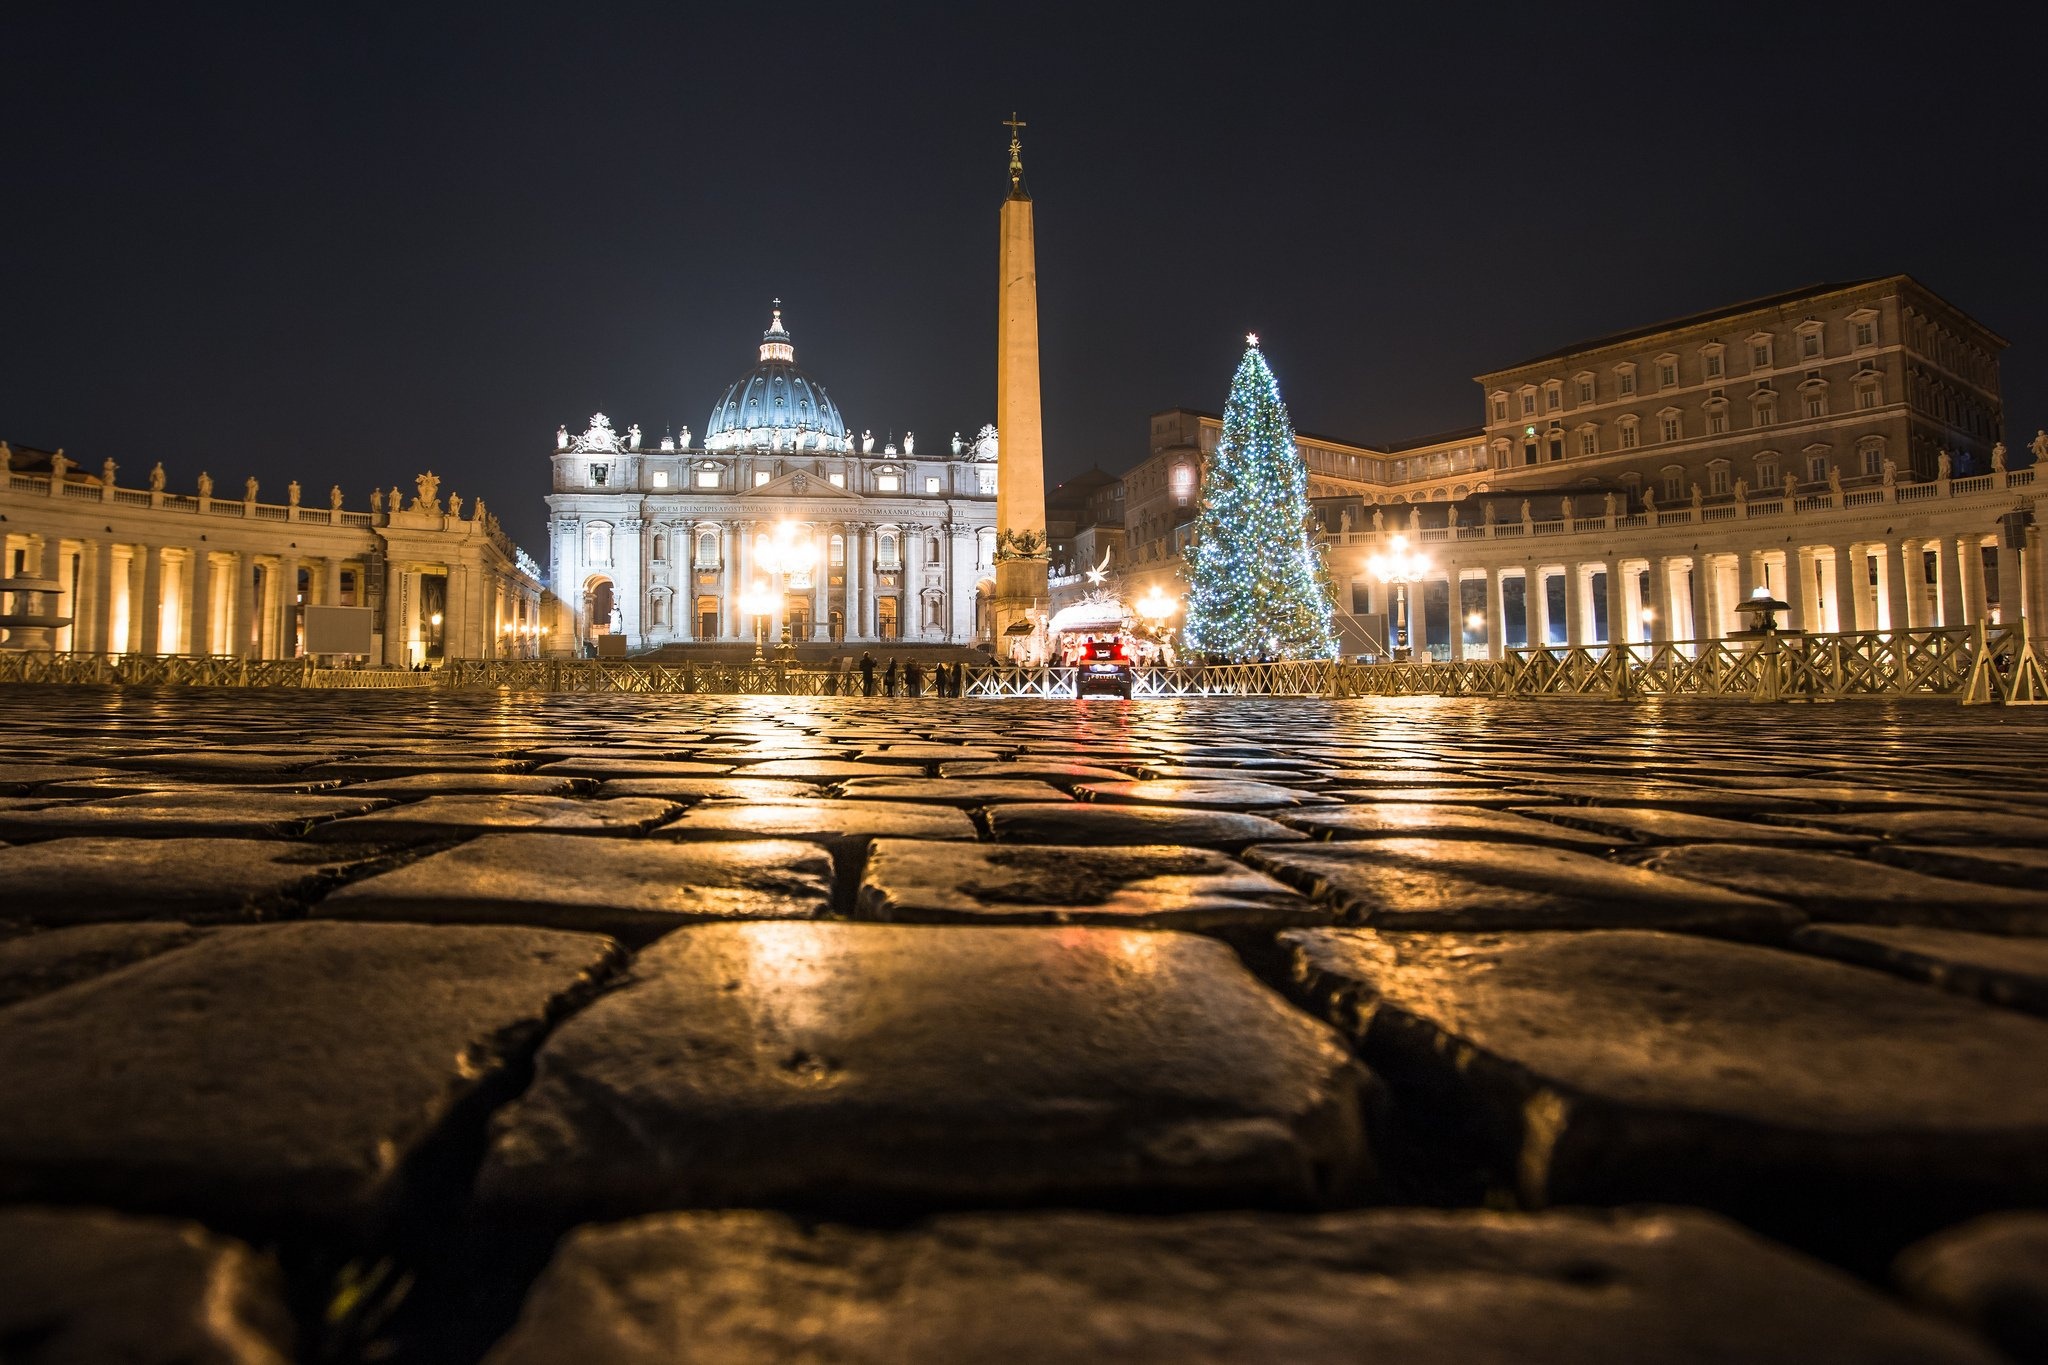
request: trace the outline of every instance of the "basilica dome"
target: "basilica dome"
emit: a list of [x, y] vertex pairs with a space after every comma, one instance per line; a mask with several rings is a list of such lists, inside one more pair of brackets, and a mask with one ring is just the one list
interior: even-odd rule
[[756, 366], [732, 384], [715, 407], [705, 430], [704, 449], [711, 451], [848, 451], [851, 447], [844, 421], [826, 391], [795, 366], [792, 340], [782, 323], [778, 299], [769, 328], [764, 332]]

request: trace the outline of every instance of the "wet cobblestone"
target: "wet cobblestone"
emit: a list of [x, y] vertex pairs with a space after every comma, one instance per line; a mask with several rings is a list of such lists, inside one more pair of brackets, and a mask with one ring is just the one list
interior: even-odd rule
[[[1151, 703], [21, 690], [0, 695], [0, 1341], [87, 1342], [121, 1314], [165, 1358], [352, 1361], [1194, 1359], [1988, 1360], [2041, 1295], [1955, 1226], [2048, 1201], [2048, 861], [2048, 716], [1946, 707], [1202, 699]], [[87, 1289], [29, 1273], [38, 1254], [61, 1255]]]

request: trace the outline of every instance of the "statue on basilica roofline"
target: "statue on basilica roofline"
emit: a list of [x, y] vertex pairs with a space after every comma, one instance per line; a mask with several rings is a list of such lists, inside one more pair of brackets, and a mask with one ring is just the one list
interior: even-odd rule
[[159, 460], [154, 466], [149, 476], [148, 486], [151, 492], [160, 493], [165, 489], [166, 477], [163, 465]]
[[907, 457], [914, 455], [914, 447], [915, 443], [914, 432], [906, 431], [903, 448], [903, 454]]
[[403, 502], [398, 488], [394, 485], [389, 490], [387, 496], [387, 506], [390, 513], [395, 514], [403, 509]]
[[54, 454], [51, 461], [52, 473], [52, 488], [53, 494], [64, 481], [67, 472], [72, 466], [72, 462], [65, 457], [64, 449], [60, 447]]
[[2048, 465], [2048, 430], [2037, 429], [2037, 435], [2029, 447], [2035, 459], [2036, 465]]
[[111, 488], [115, 483], [118, 464], [110, 457], [103, 461], [102, 472], [102, 485]]
[[337, 484], [330, 487], [330, 510], [339, 513], [343, 509], [344, 496], [341, 487]]
[[438, 492], [440, 479], [429, 471], [416, 476], [416, 495], [411, 510], [418, 511], [439, 512]]
[[289, 482], [287, 491], [288, 497], [288, 504], [293, 507], [297, 507], [301, 503], [302, 491], [300, 483], [295, 479]]
[[999, 438], [998, 429], [992, 424], [986, 424], [980, 430], [974, 443], [974, 457], [977, 461], [992, 462], [998, 460]]
[[251, 504], [256, 502], [260, 486], [258, 480], [253, 476], [245, 479], [245, 502]]
[[459, 520], [461, 516], [462, 500], [460, 495], [451, 491], [447, 499], [448, 507], [448, 515], [452, 518]]
[[874, 440], [871, 430], [864, 430], [861, 439], [861, 454], [873, 454]]
[[1882, 481], [1884, 486], [1888, 488], [1896, 486], [1897, 480], [1897, 463], [1893, 460], [1887, 457], [1882, 463]]
[[198, 496], [202, 498], [210, 498], [215, 484], [207, 472], [201, 471], [196, 480]]
[[951, 441], [951, 452], [956, 458], [962, 454], [964, 447], [964, 443], [960, 433], [956, 430]]
[[487, 518], [484, 496], [480, 495], [473, 502], [472, 519], [479, 522], [485, 522]]
[[1783, 495], [1789, 500], [1797, 497], [1797, 478], [1791, 471], [1787, 471], [1784, 477], [1783, 488]]
[[678, 450], [686, 450], [690, 447], [691, 439], [691, 429], [686, 425], [681, 427], [677, 441]]
[[1991, 468], [1994, 473], [2004, 474], [2007, 468], [2007, 448], [2003, 441], [1995, 442], [1991, 454]]
[[557, 450], [567, 450], [571, 441], [565, 425], [560, 425], [557, 430]]
[[1839, 498], [1843, 491], [1842, 479], [1839, 467], [1831, 465], [1828, 471], [1826, 483], [1831, 495]]
[[380, 514], [384, 511], [385, 495], [381, 489], [373, 488], [370, 498], [371, 510], [373, 514]]
[[628, 448], [632, 451], [638, 451], [641, 445], [642, 437], [641, 429], [636, 422], [629, 426], [627, 434]]
[[1953, 463], [1951, 455], [1946, 449], [1938, 450], [1937, 465], [1937, 475], [1940, 480], [1947, 480], [1951, 478]]

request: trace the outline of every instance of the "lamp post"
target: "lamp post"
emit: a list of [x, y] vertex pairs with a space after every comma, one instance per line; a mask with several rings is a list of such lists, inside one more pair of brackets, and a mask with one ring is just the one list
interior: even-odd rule
[[[756, 589], [768, 603], [768, 611], [772, 613], [775, 598], [768, 593], [771, 586], [786, 594], [789, 576], [810, 570], [816, 559], [816, 548], [808, 538], [801, 541], [796, 539], [796, 528], [789, 523], [783, 522], [776, 525], [767, 545], [763, 547], [757, 557], [761, 568], [770, 575], [769, 584], [756, 584]], [[757, 647], [756, 663], [761, 661], [761, 653]]]
[[1156, 582], [1135, 605], [1134, 610], [1145, 624], [1151, 637], [1165, 649], [1166, 643], [1164, 638], [1166, 622], [1181, 609], [1178, 600], [1161, 592]]
[[1412, 642], [1408, 638], [1408, 600], [1412, 586], [1428, 572], [1430, 565], [1429, 557], [1418, 551], [1410, 551], [1407, 538], [1397, 534], [1391, 540], [1390, 553], [1376, 553], [1368, 560], [1368, 568], [1382, 583], [1395, 589], [1396, 623], [1393, 650], [1396, 661], [1412, 657]]
[[764, 652], [767, 620], [772, 611], [774, 598], [765, 582], [757, 582], [741, 598], [741, 607], [756, 618], [756, 648], [752, 662], [757, 668], [765, 663]]

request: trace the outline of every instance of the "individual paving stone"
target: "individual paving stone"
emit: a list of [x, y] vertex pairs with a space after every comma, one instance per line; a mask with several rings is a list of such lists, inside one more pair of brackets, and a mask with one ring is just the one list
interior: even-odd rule
[[1891, 972], [1995, 1004], [2048, 1015], [2048, 939], [2011, 937], [1914, 926], [1815, 925], [1799, 930], [1791, 942], [1799, 949]]
[[1095, 782], [1081, 784], [1074, 790], [1081, 799], [1109, 803], [1148, 804], [1219, 810], [1257, 810], [1335, 802], [1335, 797], [1254, 780], [1219, 780]]
[[707, 777], [726, 775], [732, 771], [732, 764], [653, 758], [614, 757], [580, 757], [554, 760], [536, 769], [540, 774], [600, 779]]
[[1314, 789], [1323, 785], [1329, 780], [1321, 771], [1250, 769], [1216, 766], [1150, 764], [1139, 767], [1139, 777], [1147, 781], [1208, 782], [1236, 782], [1248, 780], [1264, 782], [1272, 785]]
[[745, 777], [789, 778], [815, 782], [829, 782], [864, 777], [901, 777], [908, 771], [922, 771], [925, 761], [856, 761], [829, 759], [773, 759], [759, 762], [740, 761], [743, 765], [735, 770], [735, 775]]
[[1979, 809], [1986, 803], [1981, 795], [1953, 795], [1909, 790], [1883, 785], [1828, 785], [1792, 780], [1782, 787], [1731, 789], [1730, 794], [1761, 802], [1753, 809], [1770, 809], [1788, 799], [1841, 811], [1916, 809]]
[[1461, 1112], [1496, 1148], [1530, 1203], [1691, 1202], [1810, 1231], [1873, 1223], [1898, 1228], [2048, 1195], [2048, 1023], [1864, 970], [1781, 950], [1678, 935], [1632, 931], [1482, 935], [1303, 929], [1286, 933], [1298, 986], [1356, 1039], [1363, 1059], [1394, 1084]]
[[1675, 1211], [1601, 1217], [1394, 1210], [1305, 1217], [1233, 1212], [1156, 1219], [1079, 1213], [948, 1215], [896, 1232], [809, 1224], [758, 1211], [672, 1213], [578, 1230], [565, 1240], [487, 1365], [545, 1365], [578, 1359], [644, 1365], [828, 1359], [841, 1365], [948, 1365], [976, 1360], [1031, 1365], [1118, 1361], [1138, 1365], [1400, 1362], [1410, 1365], [1518, 1365], [1535, 1360], [1610, 1365], [1995, 1365], [1993, 1355], [1958, 1331], [1905, 1310], [1839, 1273], [1704, 1214]]
[[788, 780], [751, 778], [705, 777], [701, 778], [635, 778], [606, 780], [599, 786], [597, 796], [606, 799], [629, 796], [658, 798], [689, 803], [710, 800], [754, 801], [778, 803], [818, 798], [823, 790], [815, 784]]
[[49, 763], [0, 761], [0, 794], [18, 795], [32, 791], [46, 783], [81, 780], [118, 775], [110, 767]]
[[712, 800], [696, 806], [659, 832], [659, 837], [675, 839], [790, 838], [821, 842], [836, 848], [864, 846], [869, 839], [891, 836], [920, 839], [971, 840], [978, 835], [970, 817], [958, 809], [926, 803], [838, 799], [766, 804]]
[[1895, 1280], [1906, 1296], [1927, 1309], [1962, 1323], [1991, 1341], [2013, 1361], [2033, 1365], [2048, 1361], [2048, 1213], [2026, 1211], [1989, 1215], [1942, 1232], [1904, 1251], [1895, 1265]]
[[0, 1007], [193, 943], [207, 931], [180, 923], [144, 922], [131, 924], [90, 925], [24, 935], [0, 941]]
[[127, 756], [112, 757], [101, 760], [106, 767], [123, 770], [210, 775], [258, 780], [294, 773], [314, 763], [339, 756], [329, 752], [303, 752], [279, 753], [260, 751], [210, 749], [201, 745]]
[[15, 1208], [0, 1213], [0, 1349], [7, 1361], [28, 1365], [100, 1362], [147, 1365], [287, 1365], [292, 1358], [293, 1326], [279, 1269], [246, 1245], [213, 1235], [197, 1224], [85, 1210]]
[[861, 749], [856, 758], [865, 761], [930, 763], [939, 762], [986, 762], [1001, 759], [1009, 750], [1007, 746], [1001, 748], [931, 743], [910, 743], [906, 742], [880, 745]]
[[1114, 845], [1168, 845], [1220, 849], [1235, 853], [1252, 844], [1304, 839], [1304, 835], [1266, 817], [1240, 812], [1066, 801], [1052, 804], [1022, 804], [991, 807], [986, 817], [992, 837], [1006, 843], [1071, 844], [1095, 847]]
[[1817, 798], [1806, 798], [1807, 787], [1794, 784], [1771, 791], [1736, 791], [1645, 781], [1584, 779], [1553, 779], [1527, 782], [1523, 787], [1526, 803], [1529, 794], [1574, 803], [1663, 809], [1737, 819], [1766, 810], [1814, 809]]
[[1251, 849], [1247, 861], [1364, 923], [1404, 929], [1530, 929], [1644, 927], [1751, 936], [1784, 934], [1804, 919], [1783, 905], [1701, 883], [1652, 873], [1571, 850], [1460, 839], [1385, 838]]
[[1502, 843], [1533, 843], [1598, 851], [1612, 850], [1623, 841], [1557, 825], [1523, 815], [1467, 805], [1376, 801], [1287, 812], [1279, 817], [1284, 824], [1323, 839], [1351, 839], [1401, 837], [1428, 837], [1442, 839], [1473, 839]]
[[1093, 923], [1217, 931], [1269, 931], [1294, 925], [1327, 923], [1330, 916], [1286, 887], [1214, 850], [1157, 846], [1125, 847], [927, 843], [887, 838], [874, 843], [862, 877], [858, 907], [865, 919], [931, 923]]
[[315, 913], [339, 918], [526, 925], [606, 933], [631, 943], [644, 943], [683, 924], [707, 920], [811, 918], [829, 909], [832, 881], [830, 855], [813, 844], [782, 840], [683, 843], [595, 840], [574, 834], [491, 834], [344, 887], [327, 897]]
[[35, 789], [38, 797], [104, 798], [154, 792], [232, 792], [238, 794], [276, 793], [311, 793], [337, 790], [345, 784], [338, 778], [293, 778], [257, 781], [235, 780], [230, 785], [215, 777], [188, 773], [149, 773], [145, 772], [48, 784]]
[[[1613, 834], [1655, 843], [1718, 842], [1748, 843], [1756, 846], [1831, 849], [1861, 849], [1873, 842], [1868, 835], [1803, 826], [1764, 824], [1652, 807], [1553, 805], [1514, 808], [1518, 813], [1590, 831]], [[1794, 816], [1787, 819], [1802, 821], [1822, 817]]]
[[1957, 881], [1827, 853], [1707, 843], [1658, 851], [1645, 859], [1644, 866], [1742, 891], [1774, 896], [1797, 905], [1819, 918], [1857, 922], [1917, 924], [2008, 933], [2048, 934], [2048, 893]]
[[1130, 776], [1121, 770], [1094, 764], [1062, 762], [1027, 757], [1011, 762], [944, 762], [939, 767], [940, 776], [947, 779], [976, 779], [1039, 780], [1067, 790], [1085, 781], [1124, 781]]
[[1517, 792], [1458, 787], [1382, 787], [1365, 790], [1339, 789], [1332, 787], [1323, 790], [1353, 803], [1394, 804], [1401, 803], [1469, 806], [1483, 808], [1515, 808], [1524, 810], [1540, 803], [1542, 799], [1525, 791]]
[[318, 825], [388, 806], [388, 800], [366, 796], [241, 792], [225, 788], [208, 787], [185, 790], [169, 790], [0, 813], [0, 839], [39, 839], [100, 835], [160, 839], [210, 837], [229, 838], [286, 838], [300, 836]]
[[1880, 844], [1873, 848], [1870, 856], [1879, 861], [1947, 877], [2031, 889], [2048, 886], [2048, 848], [2038, 847], [2001, 848]]
[[1870, 811], [1842, 815], [1820, 814], [1799, 818], [1803, 823], [1914, 844], [1992, 844], [2016, 846], [2048, 846], [2048, 817], [1979, 808], [1938, 810]]
[[55, 926], [124, 919], [247, 920], [277, 911], [318, 893], [361, 858], [360, 851], [253, 839], [142, 839], [83, 837], [0, 847], [0, 919]]
[[0, 1089], [11, 1111], [0, 1131], [0, 1199], [84, 1202], [204, 1217], [214, 1225], [262, 1230], [304, 1226], [359, 1235], [370, 1232], [402, 1190], [404, 1163], [481, 1087], [502, 1085], [507, 1064], [557, 1010], [613, 964], [621, 951], [605, 937], [524, 929], [307, 923], [222, 929], [195, 944], [10, 1007], [0, 1037]]
[[631, 979], [556, 1029], [537, 1058], [533, 1085], [495, 1118], [477, 1194], [492, 1210], [568, 1221], [683, 1205], [780, 1202], [881, 1207], [1145, 1198], [1311, 1203], [1351, 1196], [1367, 1169], [1360, 1102], [1373, 1083], [1326, 1028], [1288, 1007], [1247, 973], [1226, 945], [1190, 935], [1100, 929], [781, 923], [704, 925], [677, 931], [637, 956]]
[[1062, 791], [1044, 782], [1032, 780], [904, 778], [856, 778], [841, 785], [840, 794], [849, 799], [874, 799], [916, 802], [932, 802], [966, 808], [975, 808], [1009, 802], [1063, 802], [1071, 799]]
[[677, 803], [651, 798], [585, 799], [538, 796], [438, 796], [327, 826], [315, 832], [318, 839], [363, 841], [436, 839], [515, 830], [582, 835], [621, 835], [638, 833], [655, 826], [682, 808]]
[[591, 780], [564, 776], [504, 773], [430, 772], [353, 784], [348, 789], [349, 794], [384, 796], [408, 799], [439, 795], [509, 795], [564, 796], [591, 791], [597, 785]]
[[298, 774], [303, 777], [332, 777], [352, 782], [410, 776], [429, 769], [441, 773], [520, 773], [532, 766], [527, 760], [505, 757], [448, 758], [439, 756], [409, 755], [404, 757], [382, 758], [362, 758], [318, 764]]

